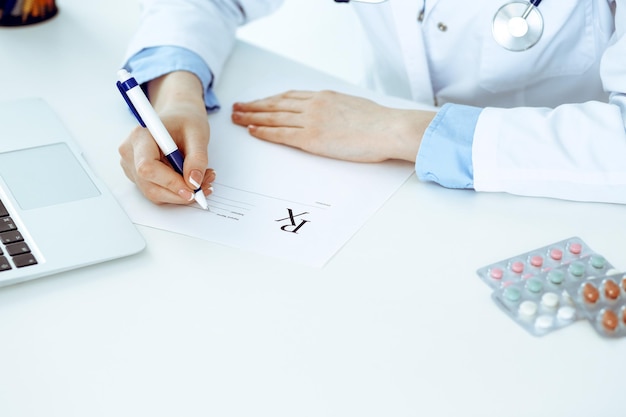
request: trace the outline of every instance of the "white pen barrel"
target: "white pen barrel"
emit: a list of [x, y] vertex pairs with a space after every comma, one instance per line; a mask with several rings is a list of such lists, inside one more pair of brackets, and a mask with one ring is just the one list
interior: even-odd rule
[[139, 85], [127, 91], [127, 95], [132, 102], [143, 121], [151, 133], [163, 153], [168, 155], [178, 149], [171, 136], [163, 124]]

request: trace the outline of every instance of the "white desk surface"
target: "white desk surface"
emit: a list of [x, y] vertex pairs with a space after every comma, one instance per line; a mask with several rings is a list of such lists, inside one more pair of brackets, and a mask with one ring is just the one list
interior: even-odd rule
[[[609, 340], [598, 337], [587, 322], [581, 322], [542, 338], [533, 338], [500, 312], [490, 298], [490, 290], [474, 273], [480, 266], [576, 235], [619, 268], [625, 269], [626, 221], [624, 206], [580, 203], [443, 189], [411, 178], [323, 269], [309, 268], [167, 232], [140, 227], [149, 247], [139, 255], [0, 289], [0, 417], [193, 416], [560, 416], [623, 415], [626, 340]], [[60, 15], [48, 23], [21, 29], [0, 28], [0, 99], [41, 96], [54, 107], [81, 145], [94, 170], [113, 188], [125, 180], [118, 164], [117, 146], [134, 126], [114, 86], [115, 74], [138, 14], [126, 1], [59, 1]], [[276, 58], [241, 45], [218, 89], [222, 98], [234, 94], [245, 69], [237, 64], [249, 55], [269, 66]], [[112, 11], [124, 9], [131, 13], [115, 15]]]

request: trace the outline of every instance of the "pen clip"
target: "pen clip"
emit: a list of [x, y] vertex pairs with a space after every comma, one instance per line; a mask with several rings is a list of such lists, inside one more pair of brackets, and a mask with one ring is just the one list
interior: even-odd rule
[[118, 80], [116, 84], [122, 96], [126, 102], [128, 106], [142, 127], [146, 128], [145, 124], [132, 102], [128, 96], [126, 92], [127, 91], [132, 88], [138, 86], [137, 82], [134, 78], [130, 78], [123, 83]]

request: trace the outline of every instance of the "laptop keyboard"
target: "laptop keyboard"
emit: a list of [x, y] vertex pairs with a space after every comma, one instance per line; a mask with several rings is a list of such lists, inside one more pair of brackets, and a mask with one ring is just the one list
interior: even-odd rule
[[28, 246], [14, 221], [10, 216], [8, 211], [0, 199], [0, 274], [4, 271], [10, 270], [14, 268], [19, 268], [37, 264], [37, 261]]

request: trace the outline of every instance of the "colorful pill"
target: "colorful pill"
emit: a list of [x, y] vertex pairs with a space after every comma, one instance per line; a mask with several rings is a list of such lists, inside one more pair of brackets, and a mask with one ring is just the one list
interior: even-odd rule
[[626, 276], [624, 276], [622, 280], [622, 287], [624, 290], [625, 292], [626, 290]]
[[543, 257], [539, 255], [533, 255], [535, 256], [531, 256], [529, 261], [532, 266], [537, 267], [541, 267], [543, 264]]
[[616, 300], [620, 295], [620, 289], [618, 285], [612, 280], [606, 280], [604, 283], [604, 291], [605, 297], [612, 300]]
[[494, 279], [502, 279], [503, 274], [504, 276], [504, 271], [502, 271], [502, 268], [491, 268], [491, 270], [489, 272], [489, 276]]
[[580, 262], [572, 262], [568, 268], [568, 270], [573, 276], [580, 277], [584, 274], [585, 268], [584, 264]]
[[515, 273], [519, 273], [523, 272], [524, 268], [524, 263], [520, 261], [516, 261], [512, 263], [510, 269]]
[[568, 248], [569, 252], [575, 255], [577, 255], [581, 253], [582, 251], [582, 245], [579, 243], [571, 243]]
[[550, 258], [554, 260], [559, 261], [562, 259], [563, 255], [563, 251], [557, 248], [554, 248], [550, 250], [549, 254]]
[[543, 288], [543, 284], [541, 280], [537, 279], [532, 279], [531, 277], [526, 283], [526, 287], [529, 291], [533, 293], [537, 293], [541, 292]]
[[542, 296], [541, 301], [542, 305], [548, 308], [552, 309], [557, 307], [559, 303], [559, 296], [556, 294], [551, 292], [547, 292], [549, 293], [546, 293]]
[[626, 325], [626, 307], [624, 308], [622, 308], [622, 320], [625, 325]]
[[603, 257], [599, 255], [592, 255], [590, 259], [590, 263], [594, 268], [599, 269], [603, 269], [606, 264], [606, 259]]
[[514, 287], [508, 287], [504, 290], [503, 294], [506, 299], [510, 301], [515, 302], [519, 300], [521, 296], [521, 294], [518, 288]]
[[618, 325], [618, 318], [616, 314], [611, 310], [605, 310], [602, 314], [602, 325], [605, 330], [609, 332], [611, 332], [615, 331]]
[[557, 285], [563, 283], [565, 275], [564, 275], [563, 271], [559, 270], [553, 270], [548, 273], [547, 278], [550, 282]]
[[493, 279], [499, 280], [502, 279], [503, 275], [503, 270], [500, 268], [492, 268], [490, 271], [490, 277]]
[[582, 290], [582, 295], [585, 302], [592, 304], [596, 303], [599, 298], [599, 292], [597, 288], [592, 284], [590, 283], [585, 283]]

